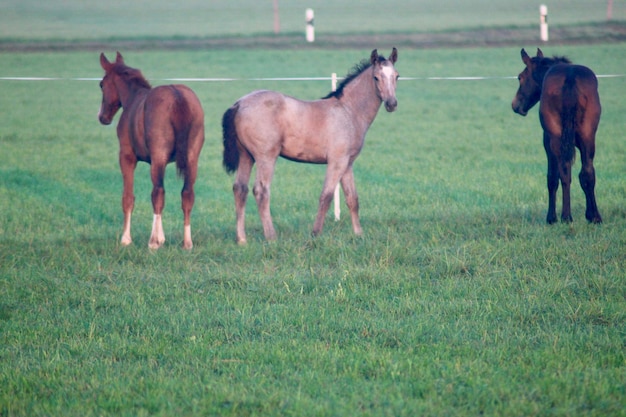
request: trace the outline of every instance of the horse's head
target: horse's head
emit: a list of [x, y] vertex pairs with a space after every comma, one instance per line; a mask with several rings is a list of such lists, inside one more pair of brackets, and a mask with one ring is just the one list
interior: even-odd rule
[[542, 51], [538, 47], [536, 58], [531, 58], [523, 48], [521, 51], [521, 56], [522, 60], [526, 66], [524, 70], [518, 75], [519, 85], [516, 95], [512, 102], [512, 108], [515, 113], [526, 116], [529, 110], [540, 100], [541, 92], [542, 77], [538, 76], [538, 69], [539, 63], [543, 57]]
[[399, 75], [394, 66], [398, 56], [397, 49], [394, 47], [388, 59], [378, 55], [376, 48], [371, 52], [370, 62], [372, 66], [373, 77], [378, 97], [379, 97], [384, 104], [387, 111], [392, 113], [397, 107], [396, 90], [396, 86]]
[[100, 123], [108, 126], [112, 121], [114, 116], [121, 107], [121, 102], [118, 90], [115, 84], [115, 73], [114, 69], [116, 65], [124, 65], [123, 56], [118, 52], [114, 63], [110, 63], [103, 53], [100, 54], [100, 63], [105, 72], [105, 75], [100, 83], [100, 87], [102, 92], [102, 101], [98, 116]]

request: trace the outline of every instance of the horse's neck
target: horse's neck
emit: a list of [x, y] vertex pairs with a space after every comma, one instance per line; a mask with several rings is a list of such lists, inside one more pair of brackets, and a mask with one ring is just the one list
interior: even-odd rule
[[536, 82], [540, 85], [542, 85], [544, 79], [546, 74], [551, 68], [557, 64], [562, 63], [563, 62], [560, 62], [554, 61], [541, 66], [535, 71], [536, 75], [534, 75], [535, 79]]
[[371, 67], [364, 71], [344, 87], [344, 92], [342, 98], [345, 107], [351, 110], [354, 116], [362, 120], [367, 124], [366, 129], [372, 123], [380, 107], [382, 101], [377, 95], [375, 86], [372, 78]]
[[122, 105], [122, 108], [129, 108], [134, 101], [143, 97], [148, 93], [150, 89], [146, 88], [135, 83], [120, 79], [118, 86], [118, 91]]

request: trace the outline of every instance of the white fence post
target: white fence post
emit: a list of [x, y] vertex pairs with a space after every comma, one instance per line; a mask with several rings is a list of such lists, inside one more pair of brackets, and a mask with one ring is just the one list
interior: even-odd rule
[[280, 31], [280, 24], [279, 9], [278, 0], [273, 0], [273, 4], [274, 24], [274, 33], [279, 35]]
[[[340, 221], [340, 184], [338, 183], [335, 188], [333, 200], [334, 202], [334, 211], [335, 221]], [[336, 91], [337, 85], [337, 73], [332, 73], [331, 79], [332, 91]]]
[[548, 13], [547, 6], [542, 4], [541, 6], [540, 4], [540, 32], [541, 40], [545, 42], [549, 41], [548, 40], [548, 28], [547, 15]]
[[309, 8], [307, 9], [306, 10], [306, 38], [307, 42], [314, 42], [315, 38], [314, 21], [314, 13], [313, 9]]

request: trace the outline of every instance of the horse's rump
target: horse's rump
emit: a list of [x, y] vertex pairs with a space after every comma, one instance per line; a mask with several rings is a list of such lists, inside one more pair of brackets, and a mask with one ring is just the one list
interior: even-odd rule
[[[146, 114], [146, 132], [152, 128], [163, 129], [171, 129], [174, 136], [174, 140], [171, 159], [175, 161], [178, 175], [183, 176], [187, 169], [188, 164], [190, 141], [192, 137], [191, 133], [195, 129], [201, 128], [203, 124], [204, 114], [199, 100], [193, 91], [184, 85], [168, 85], [154, 88], [146, 99], [146, 109], [150, 108], [151, 114]], [[156, 125], [148, 126], [148, 120]], [[149, 103], [154, 105], [148, 107]]]
[[541, 106], [547, 110], [542, 112], [545, 118], [549, 114], [556, 114], [560, 119], [560, 153], [564, 161], [572, 161], [575, 157], [575, 145], [576, 135], [591, 118], [587, 117], [595, 112], [593, 107], [600, 104], [592, 98], [597, 96], [597, 81], [595, 75], [586, 67], [580, 65], [564, 64], [552, 67], [547, 73], [543, 81]]

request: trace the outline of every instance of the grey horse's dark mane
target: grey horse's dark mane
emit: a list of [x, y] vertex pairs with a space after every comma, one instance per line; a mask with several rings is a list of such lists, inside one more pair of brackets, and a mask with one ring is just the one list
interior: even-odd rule
[[[332, 91], [327, 95], [321, 99], [326, 99], [334, 97], [338, 99], [342, 97], [344, 87], [348, 84], [363, 72], [371, 67], [371, 63], [369, 59], [364, 59], [355, 65], [346, 76], [340, 83], [336, 89], [336, 91]], [[383, 56], [378, 56], [378, 62], [383, 62], [386, 60]]]

